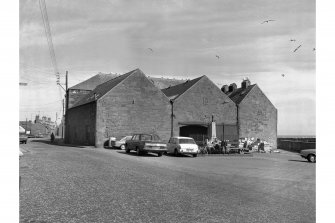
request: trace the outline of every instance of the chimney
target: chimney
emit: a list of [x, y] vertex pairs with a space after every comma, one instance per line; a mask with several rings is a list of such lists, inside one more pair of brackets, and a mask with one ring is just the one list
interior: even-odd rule
[[229, 90], [229, 86], [227, 85], [223, 85], [221, 89], [221, 90], [223, 93], [227, 93]]
[[241, 84], [241, 86], [244, 90], [245, 89], [251, 85], [249, 84], [251, 84], [249, 79], [247, 78], [243, 79], [243, 80]]
[[237, 89], [237, 85], [234, 83], [233, 83], [229, 85], [229, 92], [232, 92], [236, 90]]

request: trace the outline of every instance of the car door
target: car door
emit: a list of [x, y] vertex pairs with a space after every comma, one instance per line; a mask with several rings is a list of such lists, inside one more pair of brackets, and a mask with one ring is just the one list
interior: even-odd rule
[[139, 137], [138, 133], [137, 135], [136, 133], [131, 140], [130, 147], [131, 150], [134, 150], [136, 147], [136, 142], [138, 141]]

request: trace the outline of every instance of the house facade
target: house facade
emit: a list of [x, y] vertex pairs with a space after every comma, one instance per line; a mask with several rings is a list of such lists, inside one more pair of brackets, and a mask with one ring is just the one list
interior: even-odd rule
[[277, 148], [277, 110], [271, 102], [259, 87], [257, 84], [251, 85], [250, 80], [246, 79], [241, 83], [241, 87], [238, 89], [236, 84], [226, 85], [222, 87], [222, 91], [228, 95], [236, 104], [237, 108], [237, 114], [238, 130], [239, 138], [250, 138], [259, 139], [267, 142], [271, 144], [273, 148]]

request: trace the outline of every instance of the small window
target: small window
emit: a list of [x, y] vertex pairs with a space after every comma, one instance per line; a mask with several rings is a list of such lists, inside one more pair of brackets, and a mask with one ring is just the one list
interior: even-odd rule
[[209, 98], [205, 97], [203, 99], [203, 105], [207, 105], [208, 103], [208, 99]]
[[134, 135], [132, 140], [139, 140], [139, 135]]

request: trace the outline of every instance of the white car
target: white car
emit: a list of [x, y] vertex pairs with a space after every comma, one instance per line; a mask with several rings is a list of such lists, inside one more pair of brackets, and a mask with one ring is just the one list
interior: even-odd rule
[[118, 140], [114, 137], [110, 137], [110, 139], [106, 142], [108, 143], [107, 147], [112, 148], [118, 148], [124, 150], [125, 150], [125, 146], [126, 140], [129, 140], [133, 137], [131, 136], [126, 136], [124, 137], [123, 137], [119, 140]]
[[194, 156], [192, 157], [197, 157], [198, 152], [199, 150], [198, 146], [195, 142], [193, 138], [187, 137], [182, 137], [176, 136], [178, 137], [171, 137], [167, 145], [167, 153], [171, 153], [175, 155], [176, 156], [180, 154], [190, 154]]

